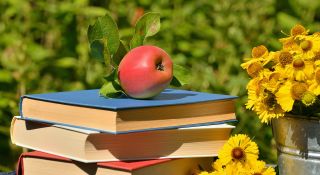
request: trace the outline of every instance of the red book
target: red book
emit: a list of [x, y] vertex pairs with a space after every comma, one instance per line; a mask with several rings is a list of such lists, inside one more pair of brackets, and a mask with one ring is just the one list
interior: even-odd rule
[[151, 175], [149, 174], [158, 175], [172, 175], [170, 174], [179, 175], [185, 175], [190, 174], [196, 169], [200, 166], [204, 168], [209, 169], [211, 165], [212, 158], [196, 158], [174, 159], [158, 159], [138, 161], [116, 161], [110, 162], [88, 163], [83, 163], [72, 160], [67, 158], [54, 155], [37, 151], [24, 153], [20, 156], [17, 167], [17, 175], [49, 174], [63, 174], [67, 173], [69, 175], [73, 174], [78, 175], [87, 174], [91, 174], [130, 175]]

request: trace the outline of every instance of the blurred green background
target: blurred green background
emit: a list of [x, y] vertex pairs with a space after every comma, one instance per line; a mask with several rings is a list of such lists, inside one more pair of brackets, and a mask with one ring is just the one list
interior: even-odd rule
[[297, 23], [301, 23], [312, 31], [320, 31], [320, 1], [310, 0], [290, 0], [286, 1], [266, 0], [199, 0], [195, 1], [169, 0], [139, 0], [133, 1], [119, 0], [111, 1], [89, 0], [60, 1], [52, 0], [0, 0], [0, 171], [8, 171], [13, 170], [18, 157], [22, 149], [11, 144], [10, 139], [9, 127], [12, 116], [19, 114], [18, 109], [19, 97], [24, 94], [98, 88], [102, 85], [103, 65], [89, 58], [88, 43], [86, 33], [88, 26], [98, 17], [109, 11], [117, 22], [122, 37], [127, 38], [132, 34], [132, 27], [139, 16], [146, 12], [153, 11], [161, 13], [161, 30], [156, 36], [149, 39], [148, 43], [160, 46], [172, 56], [174, 62], [185, 66], [190, 69], [192, 76], [191, 83], [184, 88], [193, 90], [236, 95], [240, 97], [237, 102], [237, 115], [239, 122], [233, 133], [245, 133], [249, 135], [258, 143], [260, 150], [260, 158], [270, 163], [276, 163], [276, 151], [270, 126], [260, 124], [255, 113], [245, 110], [247, 75], [240, 67], [243, 58], [250, 56], [251, 48], [257, 45], [264, 44], [271, 50], [279, 49], [280, 45], [276, 38], [285, 36], [280, 32], [289, 33], [290, 28]]

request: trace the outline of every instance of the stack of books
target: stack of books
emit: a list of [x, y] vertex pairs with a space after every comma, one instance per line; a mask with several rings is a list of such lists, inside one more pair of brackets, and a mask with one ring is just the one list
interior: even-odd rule
[[233, 127], [224, 123], [235, 120], [235, 96], [213, 94], [173, 89], [167, 89], [153, 99], [142, 100], [134, 99], [123, 96], [119, 98], [110, 98], [99, 97], [99, 90], [88, 90], [52, 93], [28, 95], [21, 97], [20, 108], [20, 115], [13, 118], [11, 126], [11, 139], [14, 144], [36, 151], [21, 154], [18, 164], [17, 173], [22, 175], [49, 174], [105, 174], [120, 175], [124, 174], [145, 175], [187, 175], [199, 167], [207, 169], [211, 167], [212, 157], [216, 156], [218, 151], [228, 139]]

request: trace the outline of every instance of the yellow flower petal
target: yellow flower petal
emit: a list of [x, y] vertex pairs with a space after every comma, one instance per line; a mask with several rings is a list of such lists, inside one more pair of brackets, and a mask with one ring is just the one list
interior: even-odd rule
[[291, 96], [291, 91], [292, 83], [289, 81], [288, 80], [285, 84], [280, 87], [278, 92], [276, 94], [276, 98], [278, 103], [284, 111], [289, 112], [287, 111], [291, 111], [294, 103], [294, 99]]

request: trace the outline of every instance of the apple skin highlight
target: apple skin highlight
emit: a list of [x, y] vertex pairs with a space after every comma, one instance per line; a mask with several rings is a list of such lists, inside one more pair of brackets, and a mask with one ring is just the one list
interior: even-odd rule
[[150, 98], [155, 96], [165, 89], [170, 83], [172, 79], [173, 75], [173, 64], [169, 55], [165, 51], [158, 47], [154, 46], [140, 46], [129, 51], [124, 57], [120, 63], [118, 71], [118, 77], [122, 88], [128, 96], [139, 99], [143, 99]]

